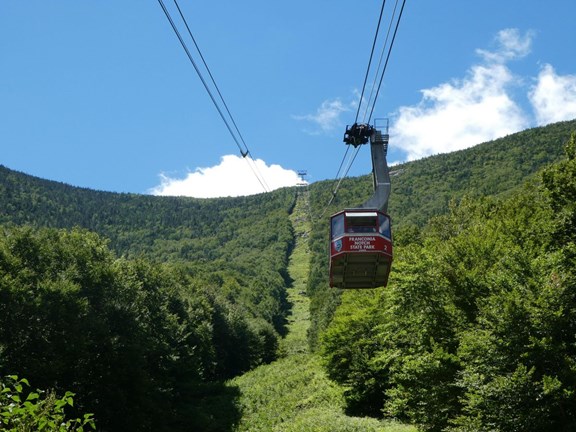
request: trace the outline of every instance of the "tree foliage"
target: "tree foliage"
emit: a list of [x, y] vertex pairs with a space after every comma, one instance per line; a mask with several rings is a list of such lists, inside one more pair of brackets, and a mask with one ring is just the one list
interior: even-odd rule
[[54, 392], [32, 391], [28, 390], [29, 384], [27, 379], [12, 375], [0, 380], [0, 425], [2, 430], [19, 432], [48, 431], [68, 432], [73, 431], [81, 432], [96, 429], [92, 414], [84, 414], [82, 418], [67, 418], [65, 408], [74, 406], [74, 393], [68, 392], [61, 398], [56, 396]]
[[566, 147], [567, 158], [547, 168], [542, 175], [542, 182], [533, 179], [522, 189], [504, 199], [486, 198], [465, 199], [452, 206], [449, 213], [431, 220], [419, 234], [399, 246], [389, 287], [370, 294], [346, 292], [332, 322], [322, 337], [322, 352], [329, 375], [349, 388], [349, 404], [362, 412], [404, 419], [419, 424], [425, 430], [475, 431], [479, 430], [516, 431], [575, 430], [576, 426], [575, 392], [576, 384], [576, 276], [575, 243], [576, 152], [573, 135]]
[[[393, 166], [391, 170], [392, 188], [388, 211], [392, 219], [394, 242], [396, 246], [421, 243], [422, 229], [432, 217], [444, 215], [464, 198], [472, 199], [487, 196], [506, 197], [515, 192], [524, 182], [548, 164], [561, 159], [563, 146], [576, 126], [575, 120], [531, 129], [461, 151], [429, 157], [421, 160]], [[340, 301], [340, 293], [329, 288], [327, 275], [328, 261], [328, 216], [345, 208], [355, 207], [364, 202], [372, 193], [372, 181], [368, 177], [346, 178], [333, 198], [335, 184], [331, 182], [319, 182], [310, 186], [311, 215], [314, 222], [310, 240], [312, 255], [308, 289], [312, 302], [312, 322], [310, 337], [312, 346], [317, 346], [318, 339], [331, 321]]]
[[[180, 430], [203, 422], [200, 413], [205, 392], [213, 392], [217, 383], [275, 358], [287, 305], [283, 295], [285, 266], [291, 242], [290, 225], [282, 222], [282, 215], [288, 215], [288, 209], [278, 209], [249, 226], [258, 226], [264, 232], [242, 233], [243, 220], [237, 224], [240, 234], [229, 242], [245, 240], [252, 242], [245, 250], [238, 244], [228, 250], [224, 247], [216, 252], [229, 260], [218, 259], [211, 263], [185, 262], [155, 263], [145, 258], [119, 258], [110, 250], [107, 240], [92, 232], [77, 228], [69, 230], [48, 228], [6, 227], [0, 233], [0, 373], [25, 376], [42, 387], [77, 393], [77, 407], [95, 413], [99, 427], [109, 430]], [[230, 404], [226, 417], [231, 425], [235, 420], [235, 409]], [[242, 260], [250, 260], [258, 269], [248, 269], [249, 263]]]
[[[437, 156], [395, 167], [390, 210], [395, 229], [396, 258], [388, 289], [358, 293], [328, 288], [327, 214], [363, 203], [371, 194], [369, 178], [346, 179], [332, 203], [333, 185], [325, 181], [310, 186], [312, 230], [309, 236], [311, 257], [307, 289], [311, 302], [310, 344], [321, 350], [329, 376], [347, 386], [348, 408], [352, 413], [394, 417], [417, 423], [427, 430], [574, 430], [575, 287], [576, 177], [574, 137], [567, 147], [567, 158], [551, 166], [523, 191], [519, 186], [542, 167], [557, 160], [574, 122], [566, 122], [513, 135], [466, 151]], [[102, 430], [227, 430], [238, 422], [237, 394], [221, 382], [276, 358], [279, 338], [284, 334], [289, 305], [286, 296], [288, 257], [294, 244], [294, 233], [288, 217], [296, 201], [293, 188], [250, 197], [203, 200], [179, 197], [161, 197], [93, 191], [38, 179], [0, 167], [0, 374], [25, 376], [41, 388], [52, 388], [59, 394], [76, 393], [71, 413], [92, 412]]]

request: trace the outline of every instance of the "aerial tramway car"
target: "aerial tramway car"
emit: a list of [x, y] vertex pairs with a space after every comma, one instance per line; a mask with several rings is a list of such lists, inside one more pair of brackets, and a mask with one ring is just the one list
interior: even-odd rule
[[343, 289], [374, 288], [387, 285], [393, 257], [392, 246], [391, 221], [386, 212], [390, 188], [390, 181], [386, 158], [388, 135], [368, 125], [354, 125], [346, 129], [344, 141], [355, 146], [366, 144], [370, 139], [374, 181], [374, 196], [358, 208], [345, 209], [331, 216], [330, 225], [330, 286]]
[[331, 287], [346, 288], [373, 288], [387, 285], [392, 259], [392, 242], [389, 216], [378, 210], [354, 209], [347, 209], [336, 214], [331, 217], [331, 247], [330, 283]]

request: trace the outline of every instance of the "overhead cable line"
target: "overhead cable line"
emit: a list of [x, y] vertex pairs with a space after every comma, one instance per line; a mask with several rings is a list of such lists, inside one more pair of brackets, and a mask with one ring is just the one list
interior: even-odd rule
[[[203, 85], [232, 138], [236, 144], [243, 158], [246, 159], [250, 168], [265, 192], [269, 192], [270, 189], [258, 169], [256, 163], [252, 158], [251, 153], [227, 105], [205, 60], [177, 1], [173, 0], [181, 18], [184, 23], [189, 35], [193, 42], [198, 52], [223, 105], [236, 131], [236, 135], [234, 132], [202, 74], [179, 30], [166, 6], [162, 0], [157, 0], [185, 52], [190, 62], [194, 68]], [[242, 141], [243, 146], [239, 143]]]
[[243, 152], [241, 148], [240, 150], [242, 154], [249, 152], [247, 145], [227, 105], [213, 76], [209, 67], [207, 64], [196, 40], [192, 33], [187, 21], [177, 1], [178, 0], [173, 0], [175, 5], [191, 39], [192, 40], [205, 67], [216, 90], [234, 126], [237, 133], [245, 148], [245, 152]]
[[338, 183], [338, 180], [340, 176], [341, 171], [347, 156], [350, 149], [350, 147], [348, 146], [346, 146], [346, 150], [344, 155], [340, 163], [340, 165], [336, 174], [335, 179], [333, 183], [334, 184]]
[[[369, 60], [359, 101], [355, 119], [355, 123], [357, 123], [369, 75], [374, 51], [377, 43], [379, 31], [385, 7], [386, 0], [383, 0], [382, 6], [380, 12], [377, 27], [373, 41]], [[326, 206], [320, 217], [324, 214], [333, 201], [340, 186], [343, 180], [347, 175], [358, 153], [359, 149], [357, 148], [354, 155], [348, 165], [344, 174], [340, 178], [340, 174], [350, 148], [348, 145], [341, 161], [334, 181], [332, 183], [336, 185], [332, 193], [331, 199]]]
[[380, 12], [379, 18], [375, 34], [367, 67], [363, 85], [361, 94], [355, 119], [355, 124], [358, 120], [359, 114], [362, 103], [365, 90], [371, 66], [374, 50], [377, 42], [379, 31], [380, 26], [384, 10], [386, 2], [386, 0], [383, 0], [382, 6]]
[[[379, 58], [378, 65], [374, 78], [371, 88], [370, 95], [367, 103], [362, 122], [365, 123], [365, 122], [369, 123], [369, 119], [367, 122], [366, 118], [370, 104], [374, 99], [374, 104], [378, 96], [374, 97], [375, 90], [376, 88], [376, 84], [381, 68], [386, 46], [388, 45], [388, 41], [390, 34], [391, 28], [395, 17], [398, 4], [398, 0], [396, 0], [391, 20], [390, 20], [384, 43], [382, 47], [381, 53]], [[385, 67], [382, 73], [382, 77], [385, 72]], [[388, 52], [389, 54], [391, 50], [391, 46]]]
[[390, 57], [391, 53], [396, 37], [400, 22], [403, 12], [406, 1], [407, 0], [403, 0], [402, 5], [396, 24], [393, 36], [390, 45], [386, 59], [384, 67], [381, 74], [379, 83], [376, 92], [370, 113], [366, 123], [369, 123], [372, 117], [375, 107], [378, 96], [383, 80], [384, 76]]
[[[383, 0], [367, 67], [361, 94], [355, 119], [355, 123], [357, 123], [362, 106], [366, 105], [364, 116], [362, 123], [370, 123], [390, 57], [406, 1], [407, 0], [403, 0], [401, 8], [397, 18], [395, 20], [399, 0], [396, 1], [389, 23], [386, 37], [383, 46], [377, 70], [374, 76], [374, 83], [372, 86], [370, 97], [368, 103], [364, 102], [364, 96], [368, 79], [372, 66], [372, 62], [375, 49], [386, 4], [386, 0]], [[319, 217], [322, 217], [334, 200], [342, 182], [347, 176], [358, 154], [360, 147], [357, 147], [343, 175], [338, 179], [340, 172], [348, 154], [349, 146], [347, 146], [347, 150], [342, 160], [335, 180], [336, 186], [332, 192], [331, 198]], [[396, 24], [391, 42], [388, 46], [389, 35], [394, 22]], [[387, 48], [386, 60], [383, 68], [380, 74], [380, 69], [386, 48]], [[378, 87], [374, 93], [374, 88], [379, 75]], [[365, 119], [369, 109], [371, 114]]]
[[[343, 181], [348, 175], [349, 171], [355, 160], [359, 152], [360, 148], [361, 147], [357, 147], [354, 152], [349, 163], [348, 164], [346, 169], [343, 175], [338, 179], [337, 177], [332, 184], [336, 184], [332, 192], [331, 197], [329, 201], [324, 208], [322, 212], [318, 217], [318, 219], [322, 218], [336, 197], [338, 191]], [[347, 154], [350, 147], [347, 145], [347, 150], [345, 155], [340, 166], [339, 173], [341, 169], [345, 160]]]

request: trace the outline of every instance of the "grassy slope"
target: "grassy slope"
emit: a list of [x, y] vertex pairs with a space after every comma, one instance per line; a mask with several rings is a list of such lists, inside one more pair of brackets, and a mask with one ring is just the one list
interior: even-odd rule
[[309, 324], [309, 301], [305, 294], [306, 280], [309, 262], [308, 235], [310, 229], [307, 216], [308, 192], [302, 192], [291, 217], [297, 240], [289, 265], [289, 273], [294, 282], [289, 290], [289, 300], [292, 304], [292, 313], [289, 319], [289, 333], [283, 341], [281, 349], [283, 357], [274, 363], [262, 366], [246, 374], [231, 381], [229, 385], [239, 390], [240, 395], [238, 401], [241, 417], [237, 431], [292, 431], [296, 432], [311, 431], [360, 431], [404, 432], [415, 431], [413, 427], [367, 418], [358, 418], [346, 416], [344, 410], [343, 390], [326, 377], [317, 356], [308, 352], [307, 335]]

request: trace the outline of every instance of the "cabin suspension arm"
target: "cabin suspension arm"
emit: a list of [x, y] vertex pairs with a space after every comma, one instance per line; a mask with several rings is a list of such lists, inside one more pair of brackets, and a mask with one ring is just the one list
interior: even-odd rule
[[387, 213], [387, 209], [391, 188], [389, 170], [386, 159], [389, 139], [388, 128], [386, 124], [386, 131], [384, 134], [380, 128], [366, 124], [354, 124], [346, 129], [343, 141], [347, 144], [352, 145], [355, 147], [370, 142], [374, 192], [373, 196], [358, 208], [375, 209]]
[[387, 214], [388, 202], [391, 190], [391, 185], [389, 171], [386, 158], [389, 138], [388, 133], [382, 133], [382, 131], [377, 129], [373, 129], [373, 133], [370, 137], [370, 143], [373, 173], [373, 179], [374, 193], [372, 197], [359, 207], [364, 208], [377, 209]]

